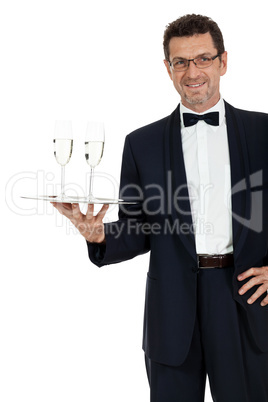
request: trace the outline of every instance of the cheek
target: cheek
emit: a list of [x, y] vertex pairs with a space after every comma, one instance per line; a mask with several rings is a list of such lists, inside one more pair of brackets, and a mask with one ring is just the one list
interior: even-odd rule
[[209, 77], [209, 81], [210, 85], [214, 87], [218, 87], [220, 82], [220, 76], [219, 74], [215, 74]]
[[181, 77], [179, 77], [175, 76], [174, 78], [173, 76], [173, 83], [175, 87], [175, 88], [180, 89], [182, 89], [183, 82]]
[[181, 95], [183, 94], [183, 89], [181, 84], [179, 83], [181, 82], [176, 81], [174, 82], [173, 80], [173, 84], [177, 92]]

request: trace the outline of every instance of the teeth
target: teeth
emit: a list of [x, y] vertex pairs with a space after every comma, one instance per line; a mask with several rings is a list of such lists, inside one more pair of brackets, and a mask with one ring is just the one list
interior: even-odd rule
[[199, 84], [191, 85], [187, 85], [190, 87], [197, 87], [203, 85], [203, 83]]

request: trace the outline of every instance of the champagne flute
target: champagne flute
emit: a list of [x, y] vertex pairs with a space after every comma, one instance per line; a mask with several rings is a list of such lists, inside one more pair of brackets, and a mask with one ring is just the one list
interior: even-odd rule
[[62, 201], [67, 201], [68, 197], [66, 196], [64, 191], [65, 183], [65, 166], [70, 160], [72, 153], [73, 145], [72, 126], [71, 121], [56, 121], [55, 124], [54, 137], [53, 141], [54, 145], [54, 155], [57, 161], [61, 166], [61, 194], [57, 197]]
[[86, 131], [85, 142], [85, 158], [91, 169], [90, 172], [89, 194], [87, 198], [89, 202], [97, 199], [93, 195], [93, 185], [94, 169], [100, 162], [102, 158], [103, 154], [105, 138], [104, 124], [101, 122], [88, 122]]

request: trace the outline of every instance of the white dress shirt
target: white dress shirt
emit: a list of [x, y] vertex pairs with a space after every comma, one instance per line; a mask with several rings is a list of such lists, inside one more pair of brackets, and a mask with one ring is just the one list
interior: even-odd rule
[[196, 246], [197, 254], [225, 254], [233, 252], [232, 235], [231, 192], [230, 165], [224, 102], [222, 97], [216, 105], [202, 114], [217, 111], [219, 112], [219, 126], [212, 126], [203, 121], [199, 121], [193, 126], [185, 127], [183, 121], [183, 113], [196, 113], [180, 104], [182, 145], [192, 214], [195, 234]]

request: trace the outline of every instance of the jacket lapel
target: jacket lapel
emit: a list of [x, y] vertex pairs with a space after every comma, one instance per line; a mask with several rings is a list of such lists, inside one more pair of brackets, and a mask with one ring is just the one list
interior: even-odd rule
[[165, 132], [165, 161], [167, 176], [167, 181], [166, 185], [167, 191], [167, 197], [168, 209], [171, 215], [171, 219], [174, 224], [178, 223], [179, 233], [179, 238], [182, 242], [192, 257], [196, 260], [196, 255], [195, 240], [193, 230], [193, 226], [186, 175], [182, 146], [180, 124], [180, 111], [179, 107], [169, 116]]
[[250, 219], [251, 204], [250, 183], [249, 163], [245, 131], [243, 124], [236, 109], [226, 102], [225, 101], [226, 118], [228, 138], [231, 170], [231, 189], [232, 211], [232, 226], [233, 234], [234, 256], [236, 261], [241, 250], [247, 235], [248, 229], [247, 223]]

